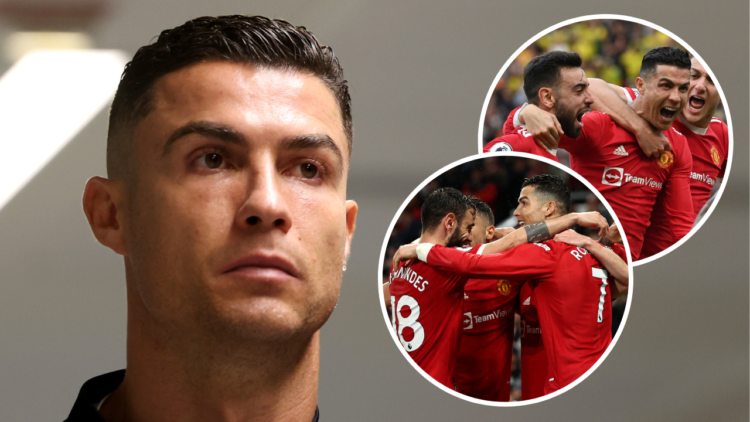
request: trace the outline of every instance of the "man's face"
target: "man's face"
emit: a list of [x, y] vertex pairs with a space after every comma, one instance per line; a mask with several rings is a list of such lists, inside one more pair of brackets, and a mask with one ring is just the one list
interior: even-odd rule
[[555, 90], [558, 101], [555, 114], [565, 134], [569, 137], [576, 138], [580, 135], [582, 128], [582, 118], [585, 113], [591, 111], [590, 107], [594, 101], [588, 89], [589, 84], [586, 75], [582, 68], [562, 68], [560, 80]]
[[446, 244], [447, 247], [452, 247], [463, 246], [469, 243], [471, 239], [471, 233], [475, 224], [475, 219], [476, 213], [473, 209], [469, 209], [464, 214], [462, 218], [458, 220], [452, 233], [450, 233], [449, 238]]
[[489, 220], [488, 222], [482, 214], [477, 214], [475, 219], [475, 223], [471, 230], [470, 235], [466, 242], [461, 246], [468, 246], [473, 247], [479, 244], [483, 244], [489, 242], [488, 235], [488, 229], [490, 226]]
[[326, 321], [338, 299], [342, 275], [342, 265], [353, 232], [356, 209], [347, 217], [347, 209], [356, 206], [345, 202], [349, 152], [337, 103], [322, 81], [311, 75], [226, 62], [210, 62], [193, 65], [164, 76], [154, 86], [154, 109], [135, 129], [136, 186], [130, 188], [124, 226], [128, 280], [148, 314], [156, 324], [184, 330], [203, 331], [219, 338], [268, 339], [282, 340], [298, 334], [310, 337]]
[[696, 126], [705, 128], [709, 125], [711, 119], [714, 115], [720, 101], [720, 97], [717, 89], [711, 77], [699, 61], [694, 57], [691, 62], [690, 77], [690, 85], [687, 104], [683, 110], [683, 117], [689, 123]]
[[662, 131], [668, 130], [687, 102], [690, 79], [690, 70], [667, 65], [657, 65], [655, 71], [644, 79], [639, 77], [636, 82], [641, 94], [642, 107], [641, 116], [658, 129]]
[[546, 203], [540, 200], [535, 193], [535, 188], [532, 186], [526, 186], [521, 191], [518, 201], [518, 205], [513, 215], [516, 217], [521, 226], [535, 223], [543, 221], [546, 219], [545, 211], [544, 207]]

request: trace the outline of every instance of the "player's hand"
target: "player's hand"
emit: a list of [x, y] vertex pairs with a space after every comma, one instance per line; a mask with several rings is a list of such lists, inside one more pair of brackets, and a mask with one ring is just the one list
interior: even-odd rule
[[557, 149], [560, 137], [564, 133], [556, 117], [551, 113], [544, 111], [533, 105], [529, 104], [520, 112], [519, 120], [523, 122], [527, 131], [531, 134], [538, 145], [548, 151], [551, 149]]
[[599, 228], [599, 237], [606, 237], [609, 227], [607, 220], [598, 212], [586, 212], [584, 213], [576, 213], [576, 224], [584, 227], [588, 227]]
[[607, 234], [607, 238], [610, 242], [614, 243], [618, 243], [622, 244], [623, 242], [622, 237], [619, 231], [619, 229], [616, 223], [613, 223], [610, 227]]
[[500, 228], [495, 228], [495, 230], [492, 239], [493, 241], [496, 240], [500, 239], [506, 236], [516, 230], [515, 228], [509, 227], [502, 227]]
[[404, 245], [399, 248], [394, 255], [392, 262], [392, 268], [396, 268], [401, 261], [405, 261], [417, 258], [416, 247], [417, 249], [418, 244], [410, 244], [408, 245]]
[[642, 130], [636, 131], [636, 138], [641, 148], [647, 157], [658, 158], [666, 151], [671, 151], [671, 144], [665, 135], [661, 132], [652, 128], [651, 126], [646, 123]]
[[573, 230], [565, 230], [555, 235], [554, 239], [556, 242], [560, 242], [579, 247], [587, 247], [592, 239], [586, 236], [582, 235], [578, 233]]

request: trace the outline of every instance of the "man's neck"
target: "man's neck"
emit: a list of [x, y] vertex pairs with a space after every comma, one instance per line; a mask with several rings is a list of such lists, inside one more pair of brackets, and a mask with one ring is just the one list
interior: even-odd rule
[[138, 422], [172, 420], [191, 421], [269, 421], [273, 422], [292, 421], [312, 421], [316, 410], [319, 363], [319, 331], [306, 340], [284, 345], [236, 344], [222, 343], [208, 339], [201, 341], [177, 339], [142, 321], [136, 306], [129, 306], [127, 368], [124, 381], [104, 403], [99, 413], [109, 422]]
[[690, 123], [684, 116], [681, 112], [678, 118], [688, 129], [696, 133], [704, 136], [707, 131], [708, 126], [710, 123], [714, 113], [709, 114], [708, 116], [695, 124]]
[[420, 238], [420, 243], [427, 243], [444, 246], [446, 245], [446, 240], [447, 236], [444, 234], [437, 233], [437, 230], [430, 233], [424, 232]]

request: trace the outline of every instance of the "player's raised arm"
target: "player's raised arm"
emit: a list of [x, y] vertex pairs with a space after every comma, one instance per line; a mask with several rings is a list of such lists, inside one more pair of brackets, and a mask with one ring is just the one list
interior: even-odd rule
[[596, 110], [607, 114], [619, 125], [635, 136], [641, 148], [647, 156], [657, 158], [665, 151], [671, 151], [671, 146], [667, 138], [658, 130], [652, 127], [647, 121], [642, 118], [625, 102], [624, 93], [618, 86], [620, 93], [604, 80], [592, 78], [589, 80], [589, 89], [595, 100], [591, 107]]
[[599, 229], [600, 236], [606, 236], [609, 226], [605, 218], [597, 212], [588, 212], [586, 213], [572, 213], [562, 216], [531, 224], [528, 224], [498, 240], [487, 244], [482, 253], [483, 254], [494, 254], [507, 251], [516, 246], [526, 243], [537, 243], [549, 240], [556, 234], [577, 224], [586, 227], [595, 227]]
[[502, 254], [475, 254], [463, 251], [459, 249], [440, 246], [427, 243], [423, 243], [417, 246], [417, 258], [432, 267], [441, 269], [458, 274], [462, 274], [477, 278], [487, 278], [506, 277], [518, 282], [530, 277], [535, 277], [550, 273], [556, 267], [557, 263], [554, 254], [541, 247], [530, 245], [525, 248], [518, 248]]
[[543, 110], [532, 104], [527, 104], [514, 115], [514, 127], [524, 125], [526, 129], [533, 137], [536, 143], [547, 150], [558, 148], [560, 138], [564, 133], [560, 124], [554, 114]]
[[610, 286], [612, 297], [615, 298], [627, 291], [629, 286], [629, 273], [627, 263], [614, 252], [606, 248], [590, 238], [577, 233], [572, 230], [565, 230], [554, 237], [555, 241], [565, 243], [584, 248], [590, 252], [614, 278], [616, 282]]

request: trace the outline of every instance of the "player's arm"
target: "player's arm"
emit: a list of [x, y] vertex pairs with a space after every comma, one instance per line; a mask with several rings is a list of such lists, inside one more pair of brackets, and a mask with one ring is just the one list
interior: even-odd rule
[[452, 248], [427, 243], [423, 243], [417, 246], [417, 258], [431, 266], [454, 273], [466, 275], [476, 278], [489, 278], [506, 277], [519, 281], [528, 278], [548, 274], [557, 264], [554, 258], [554, 254], [534, 245], [530, 245], [524, 248], [518, 248], [502, 254], [475, 254]]
[[557, 149], [559, 143], [560, 137], [564, 134], [559, 122], [554, 114], [542, 110], [532, 104], [526, 104], [513, 115], [513, 128], [522, 125], [526, 126], [526, 131], [530, 133], [537, 144], [546, 150]]
[[657, 198], [658, 201], [663, 201], [663, 206], [669, 218], [669, 227], [658, 227], [653, 229], [666, 230], [671, 230], [674, 242], [676, 242], [686, 235], [692, 228], [695, 218], [690, 187], [690, 176], [692, 169], [692, 157], [686, 144], [679, 153], [674, 162], [675, 168], [670, 175], [664, 185], [663, 190]]
[[536, 223], [526, 225], [519, 229], [514, 231], [500, 239], [487, 244], [481, 254], [494, 254], [507, 251], [516, 246], [526, 243], [537, 243], [549, 240], [556, 234], [577, 224], [586, 227], [597, 227], [601, 236], [606, 236], [609, 226], [605, 218], [597, 212], [588, 212], [586, 213], [570, 213], [563, 216]]
[[[556, 234], [577, 224], [584, 227], [598, 227], [600, 236], [606, 236], [609, 227], [606, 219], [597, 212], [587, 212], [585, 213], [570, 213], [563, 216], [536, 223], [526, 225], [521, 228], [511, 232], [500, 239], [485, 245], [482, 254], [495, 254], [507, 251], [522, 244], [543, 242], [550, 239]], [[402, 245], [394, 255], [392, 264], [395, 268], [399, 262], [417, 258], [417, 244]]]
[[588, 237], [577, 233], [571, 230], [566, 230], [556, 235], [553, 240], [584, 248], [590, 252], [614, 278], [616, 282], [609, 286], [614, 299], [627, 291], [629, 286], [629, 273], [627, 263], [614, 252]]
[[389, 310], [391, 306], [390, 293], [390, 282], [385, 282], [382, 286], [383, 295], [385, 307]]
[[655, 129], [644, 119], [639, 116], [625, 101], [624, 93], [621, 88], [615, 89], [604, 80], [591, 78], [588, 88], [595, 100], [591, 107], [595, 110], [608, 114], [614, 122], [636, 136], [641, 148], [647, 156], [657, 158], [665, 151], [671, 151], [671, 146], [668, 139], [659, 131]]

